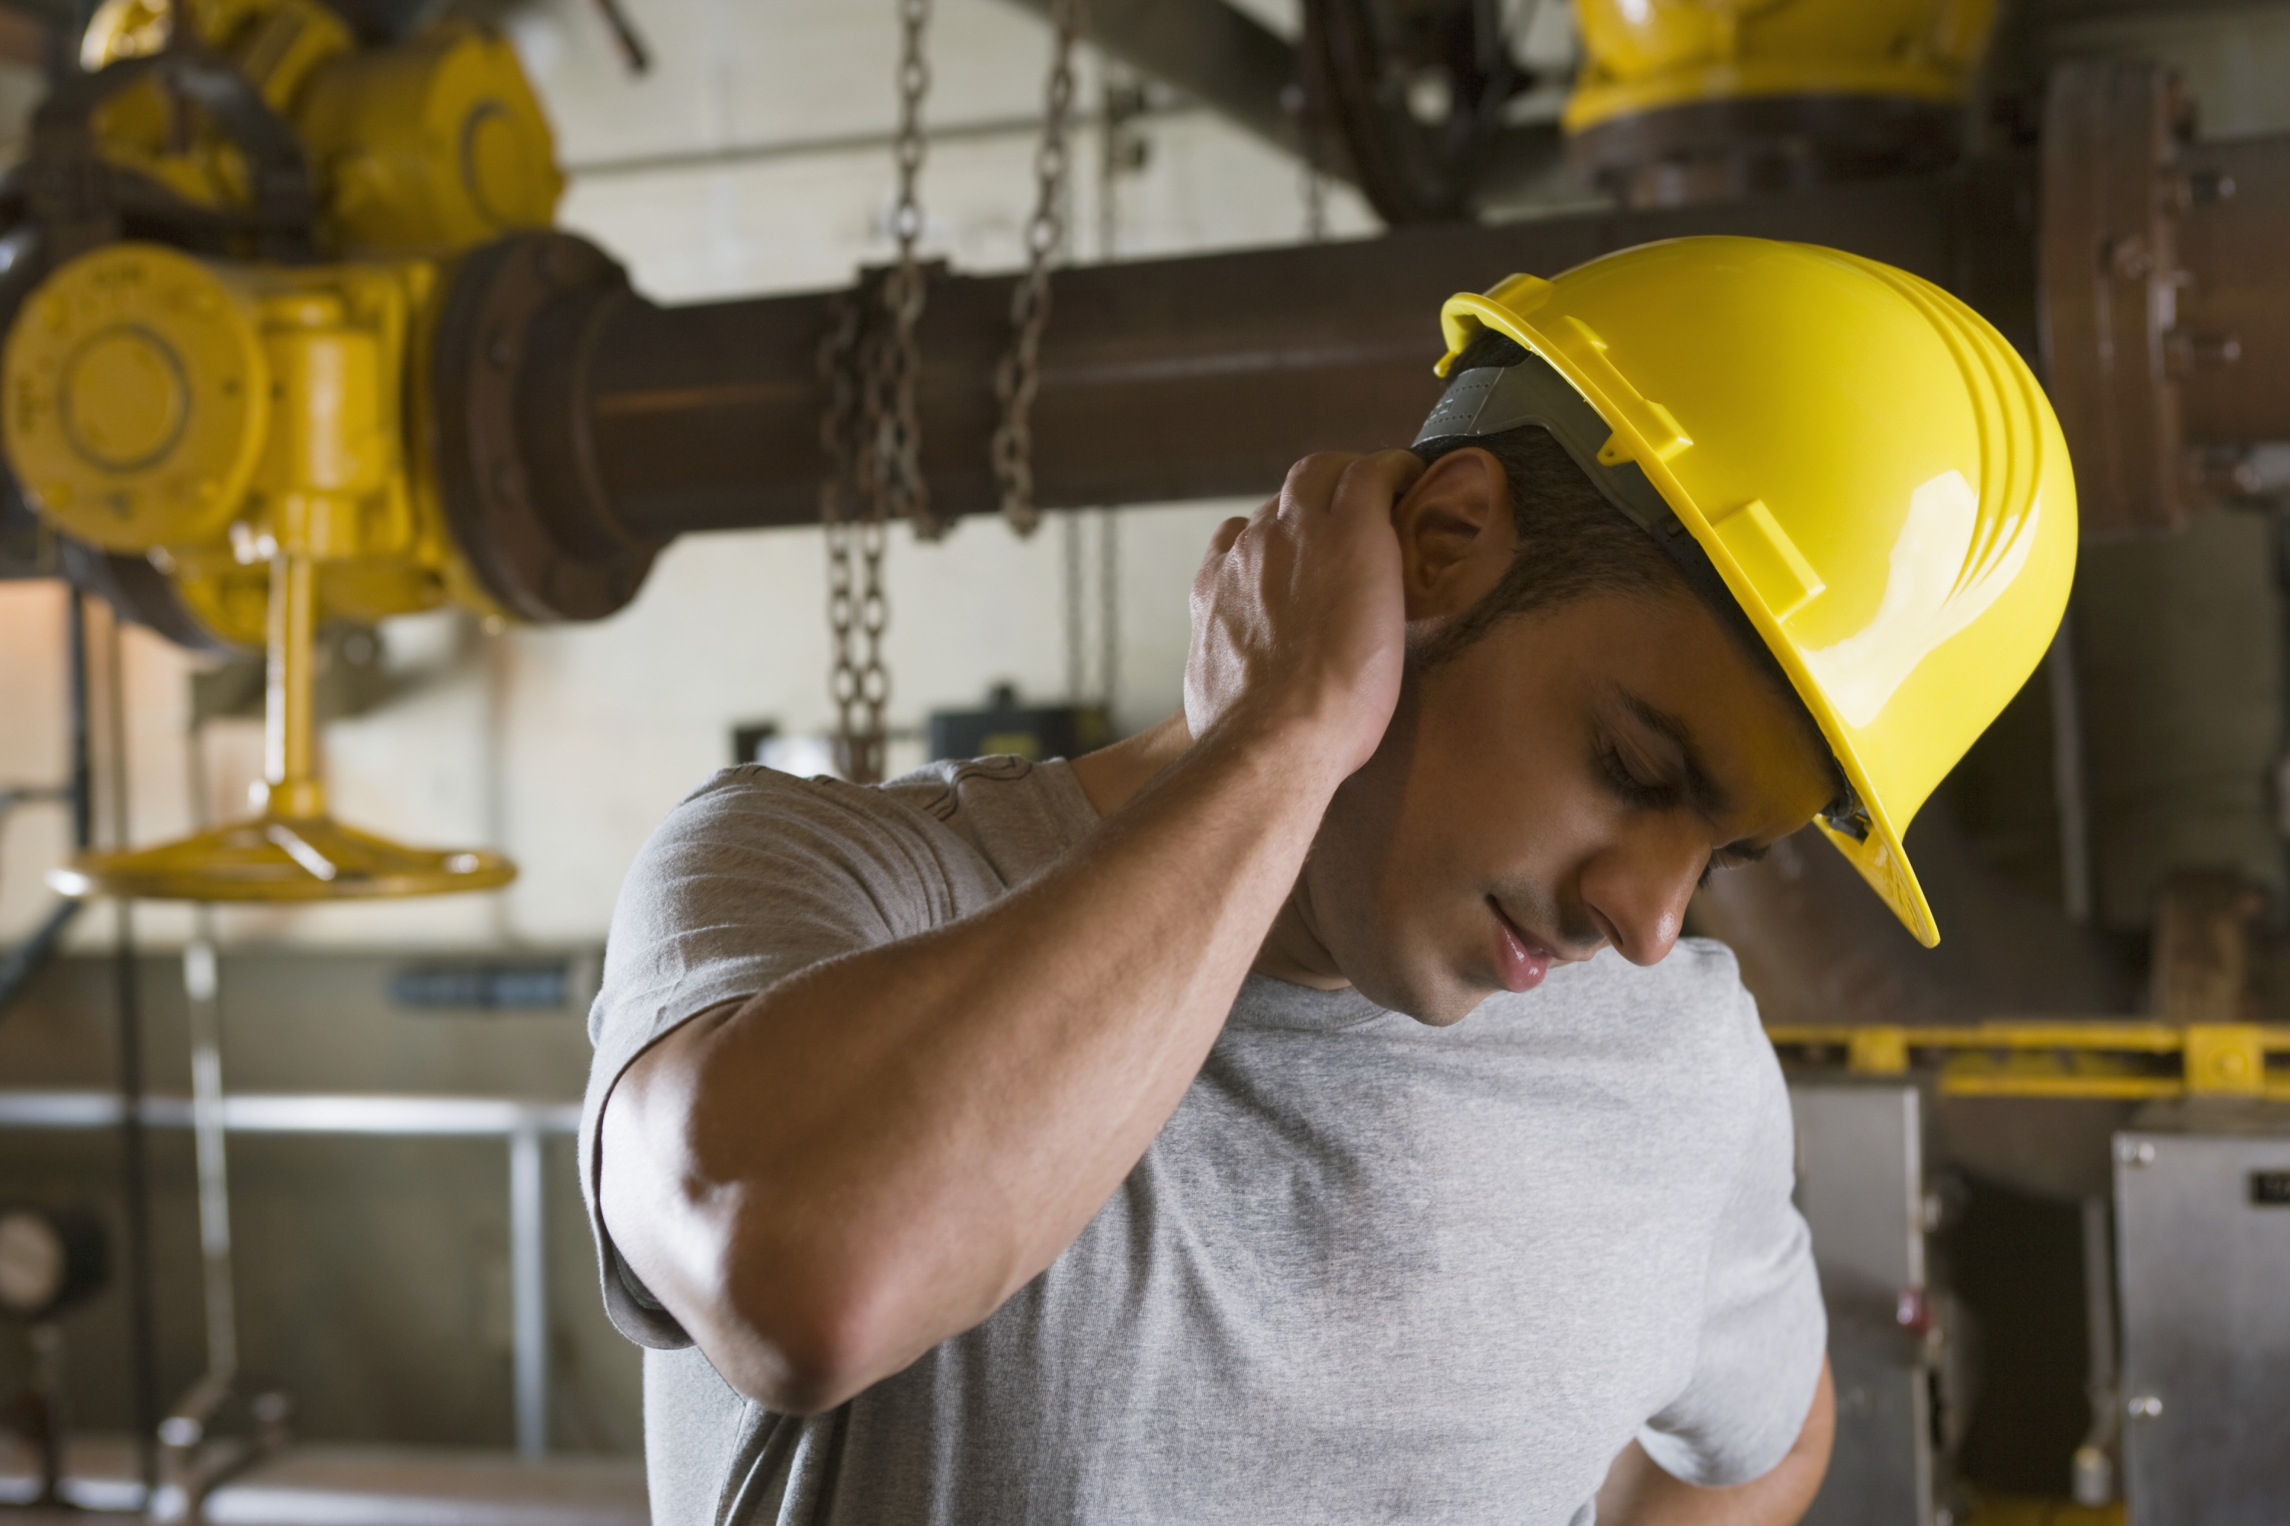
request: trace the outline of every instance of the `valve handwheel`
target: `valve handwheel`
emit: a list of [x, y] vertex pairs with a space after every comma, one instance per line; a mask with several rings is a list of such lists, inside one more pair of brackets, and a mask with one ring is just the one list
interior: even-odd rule
[[50, 885], [64, 894], [203, 901], [272, 901], [400, 897], [494, 888], [513, 880], [516, 870], [505, 856], [488, 850], [431, 850], [402, 845], [337, 822], [326, 812], [323, 787], [315, 772], [312, 719], [313, 562], [306, 532], [287, 535], [271, 559], [264, 783], [260, 815], [142, 851], [81, 853], [49, 874]]

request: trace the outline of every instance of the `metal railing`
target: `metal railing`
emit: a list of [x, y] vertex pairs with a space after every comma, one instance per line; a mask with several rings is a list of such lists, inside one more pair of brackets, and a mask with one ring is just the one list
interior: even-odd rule
[[1851, 1075], [1897, 1077], [1923, 1072], [1934, 1076], [1941, 1095], [2153, 1100], [2190, 1096], [2215, 1096], [2290, 1102], [2290, 1026], [2245, 1023], [2185, 1024], [2122, 1018], [2045, 1018], [1927, 1027], [1772, 1024], [1766, 1032], [1791, 1074], [1841, 1070]]
[[[533, 1458], [547, 1451], [548, 1421], [547, 1289], [542, 1145], [546, 1136], [577, 1133], [580, 1105], [475, 1097], [358, 1094], [326, 1095], [237, 1094], [221, 1099], [222, 1123], [225, 1131], [264, 1134], [327, 1134], [396, 1137], [495, 1137], [507, 1140], [514, 1421], [518, 1452]], [[0, 1129], [113, 1130], [125, 1121], [119, 1097], [103, 1092], [24, 1089], [0, 1091]], [[148, 1128], [191, 1128], [195, 1111], [189, 1097], [149, 1096], [138, 1111]]]

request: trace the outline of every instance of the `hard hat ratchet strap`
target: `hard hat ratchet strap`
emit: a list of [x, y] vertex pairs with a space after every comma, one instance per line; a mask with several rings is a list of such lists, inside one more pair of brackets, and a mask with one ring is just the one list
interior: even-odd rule
[[1614, 432], [1591, 404], [1546, 360], [1530, 352], [1526, 359], [1511, 366], [1474, 368], [1455, 375], [1412, 444], [1417, 450], [1495, 436], [1529, 425], [1546, 429], [1614, 508], [1650, 535], [1696, 591], [1788, 688], [1764, 641], [1704, 551], [1634, 460], [1608, 464], [1599, 455]]

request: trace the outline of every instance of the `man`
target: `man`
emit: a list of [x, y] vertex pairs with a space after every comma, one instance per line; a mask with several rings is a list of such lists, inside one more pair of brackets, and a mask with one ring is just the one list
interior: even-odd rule
[[645, 847], [610, 938], [583, 1148], [612, 1317], [643, 1345], [654, 1516], [661, 1521], [1793, 1522], [1819, 1487], [1832, 1425], [1823, 1314], [1792, 1186], [1790, 1119], [1778, 1069], [1725, 949], [1679, 936], [1695, 883], [1817, 818], [1916, 932], [1936, 937], [1898, 842], [1909, 815], [2035, 665], [2063, 607], [2076, 530], [2058, 428], [2018, 357], [1968, 308], [1908, 275], [1811, 247], [1703, 238], [1648, 247], [1447, 304], [1449, 389], [1411, 452], [1308, 458], [1272, 505], [1220, 529], [1197, 576], [1183, 714], [1071, 765], [998, 758], [936, 767], [878, 790], [734, 769], [686, 800]]

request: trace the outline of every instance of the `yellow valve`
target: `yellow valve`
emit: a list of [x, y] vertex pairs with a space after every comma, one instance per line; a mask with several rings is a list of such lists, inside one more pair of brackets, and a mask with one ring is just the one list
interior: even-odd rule
[[1586, 59], [1562, 119], [1571, 134], [1610, 119], [1671, 106], [1766, 96], [1879, 96], [1946, 102], [1962, 99], [1984, 56], [1995, 15], [1996, 0], [1575, 0]]
[[[325, 617], [370, 620], [452, 604], [498, 613], [460, 558], [413, 428], [428, 405], [427, 344], [442, 298], [440, 259], [514, 231], [547, 227], [562, 189], [548, 124], [511, 48], [489, 30], [450, 20], [401, 45], [365, 50], [324, 0], [104, 0], [83, 35], [82, 66], [91, 72], [164, 51], [178, 22], [189, 25], [201, 53], [238, 71], [301, 142], [317, 194], [313, 243], [350, 261], [293, 267], [199, 258], [156, 244], [118, 243], [72, 259], [32, 293], [0, 356], [0, 435], [32, 503], [57, 529], [116, 554], [145, 555], [172, 578], [184, 606], [223, 640], [268, 648], [267, 760], [257, 818], [154, 849], [82, 856], [53, 878], [66, 893], [209, 900], [409, 895], [501, 885], [515, 872], [498, 854], [409, 849], [335, 823], [327, 814], [313, 752], [309, 660], [314, 626]], [[247, 156], [210, 112], [152, 72], [119, 76], [90, 121], [99, 154], [199, 206], [244, 212], [256, 204]]]
[[554, 162], [551, 132], [512, 50], [504, 40], [467, 22], [447, 22], [404, 46], [343, 59], [315, 79], [299, 124], [328, 186], [327, 217], [340, 248], [370, 250], [460, 249], [521, 229], [549, 227], [564, 183]]
[[57, 529], [116, 553], [149, 554], [174, 576], [186, 604], [223, 639], [250, 646], [265, 641], [269, 547], [282, 538], [281, 516], [301, 512], [318, 484], [343, 506], [323, 521], [319, 600], [325, 617], [373, 619], [459, 602], [489, 608], [462, 567], [411, 448], [406, 402], [423, 380], [409, 363], [415, 332], [432, 321], [439, 272], [425, 261], [275, 268], [198, 259], [157, 244], [108, 245], [67, 264], [34, 292], [0, 356], [7, 455], [36, 506]]
[[[186, 11], [204, 46], [230, 60], [301, 139], [317, 174], [321, 245], [337, 253], [442, 252], [466, 248], [510, 232], [549, 226], [563, 187], [548, 123], [511, 47], [497, 35], [463, 19], [444, 21], [403, 44], [359, 52], [347, 27], [320, 0], [186, 0]], [[98, 108], [93, 128], [104, 157], [156, 180], [186, 199], [205, 206], [246, 208], [254, 199], [244, 154], [195, 106], [177, 107], [157, 80], [146, 78], [126, 87]], [[170, 23], [169, 0], [104, 0], [83, 39], [83, 66], [91, 70], [164, 48]]]
[[[209, 207], [247, 208], [254, 202], [252, 182], [243, 153], [197, 106], [173, 102], [158, 80], [146, 77], [121, 90], [96, 109], [92, 124], [100, 153], [111, 162], [149, 177], [185, 199]], [[316, 68], [355, 50], [356, 40], [342, 19], [319, 0], [186, 0], [185, 10], [202, 46], [232, 63], [256, 88], [267, 106], [290, 121]], [[104, 0], [82, 37], [81, 65], [91, 73], [125, 59], [156, 54], [167, 45], [171, 22], [170, 0]]]
[[474, 603], [427, 483], [413, 471], [405, 411], [414, 332], [432, 320], [438, 272], [425, 261], [303, 267], [261, 267], [200, 260], [161, 246], [120, 243], [71, 260], [33, 293], [0, 358], [6, 451], [35, 506], [58, 528], [115, 552], [150, 554], [175, 572], [185, 602], [226, 637], [264, 641], [270, 660], [265, 798], [261, 817], [159, 848], [79, 857], [54, 879], [68, 893], [207, 900], [397, 896], [504, 884], [515, 872], [498, 854], [408, 849], [336, 824], [327, 815], [312, 755], [310, 641], [320, 610], [371, 617], [432, 607], [453, 598]]

